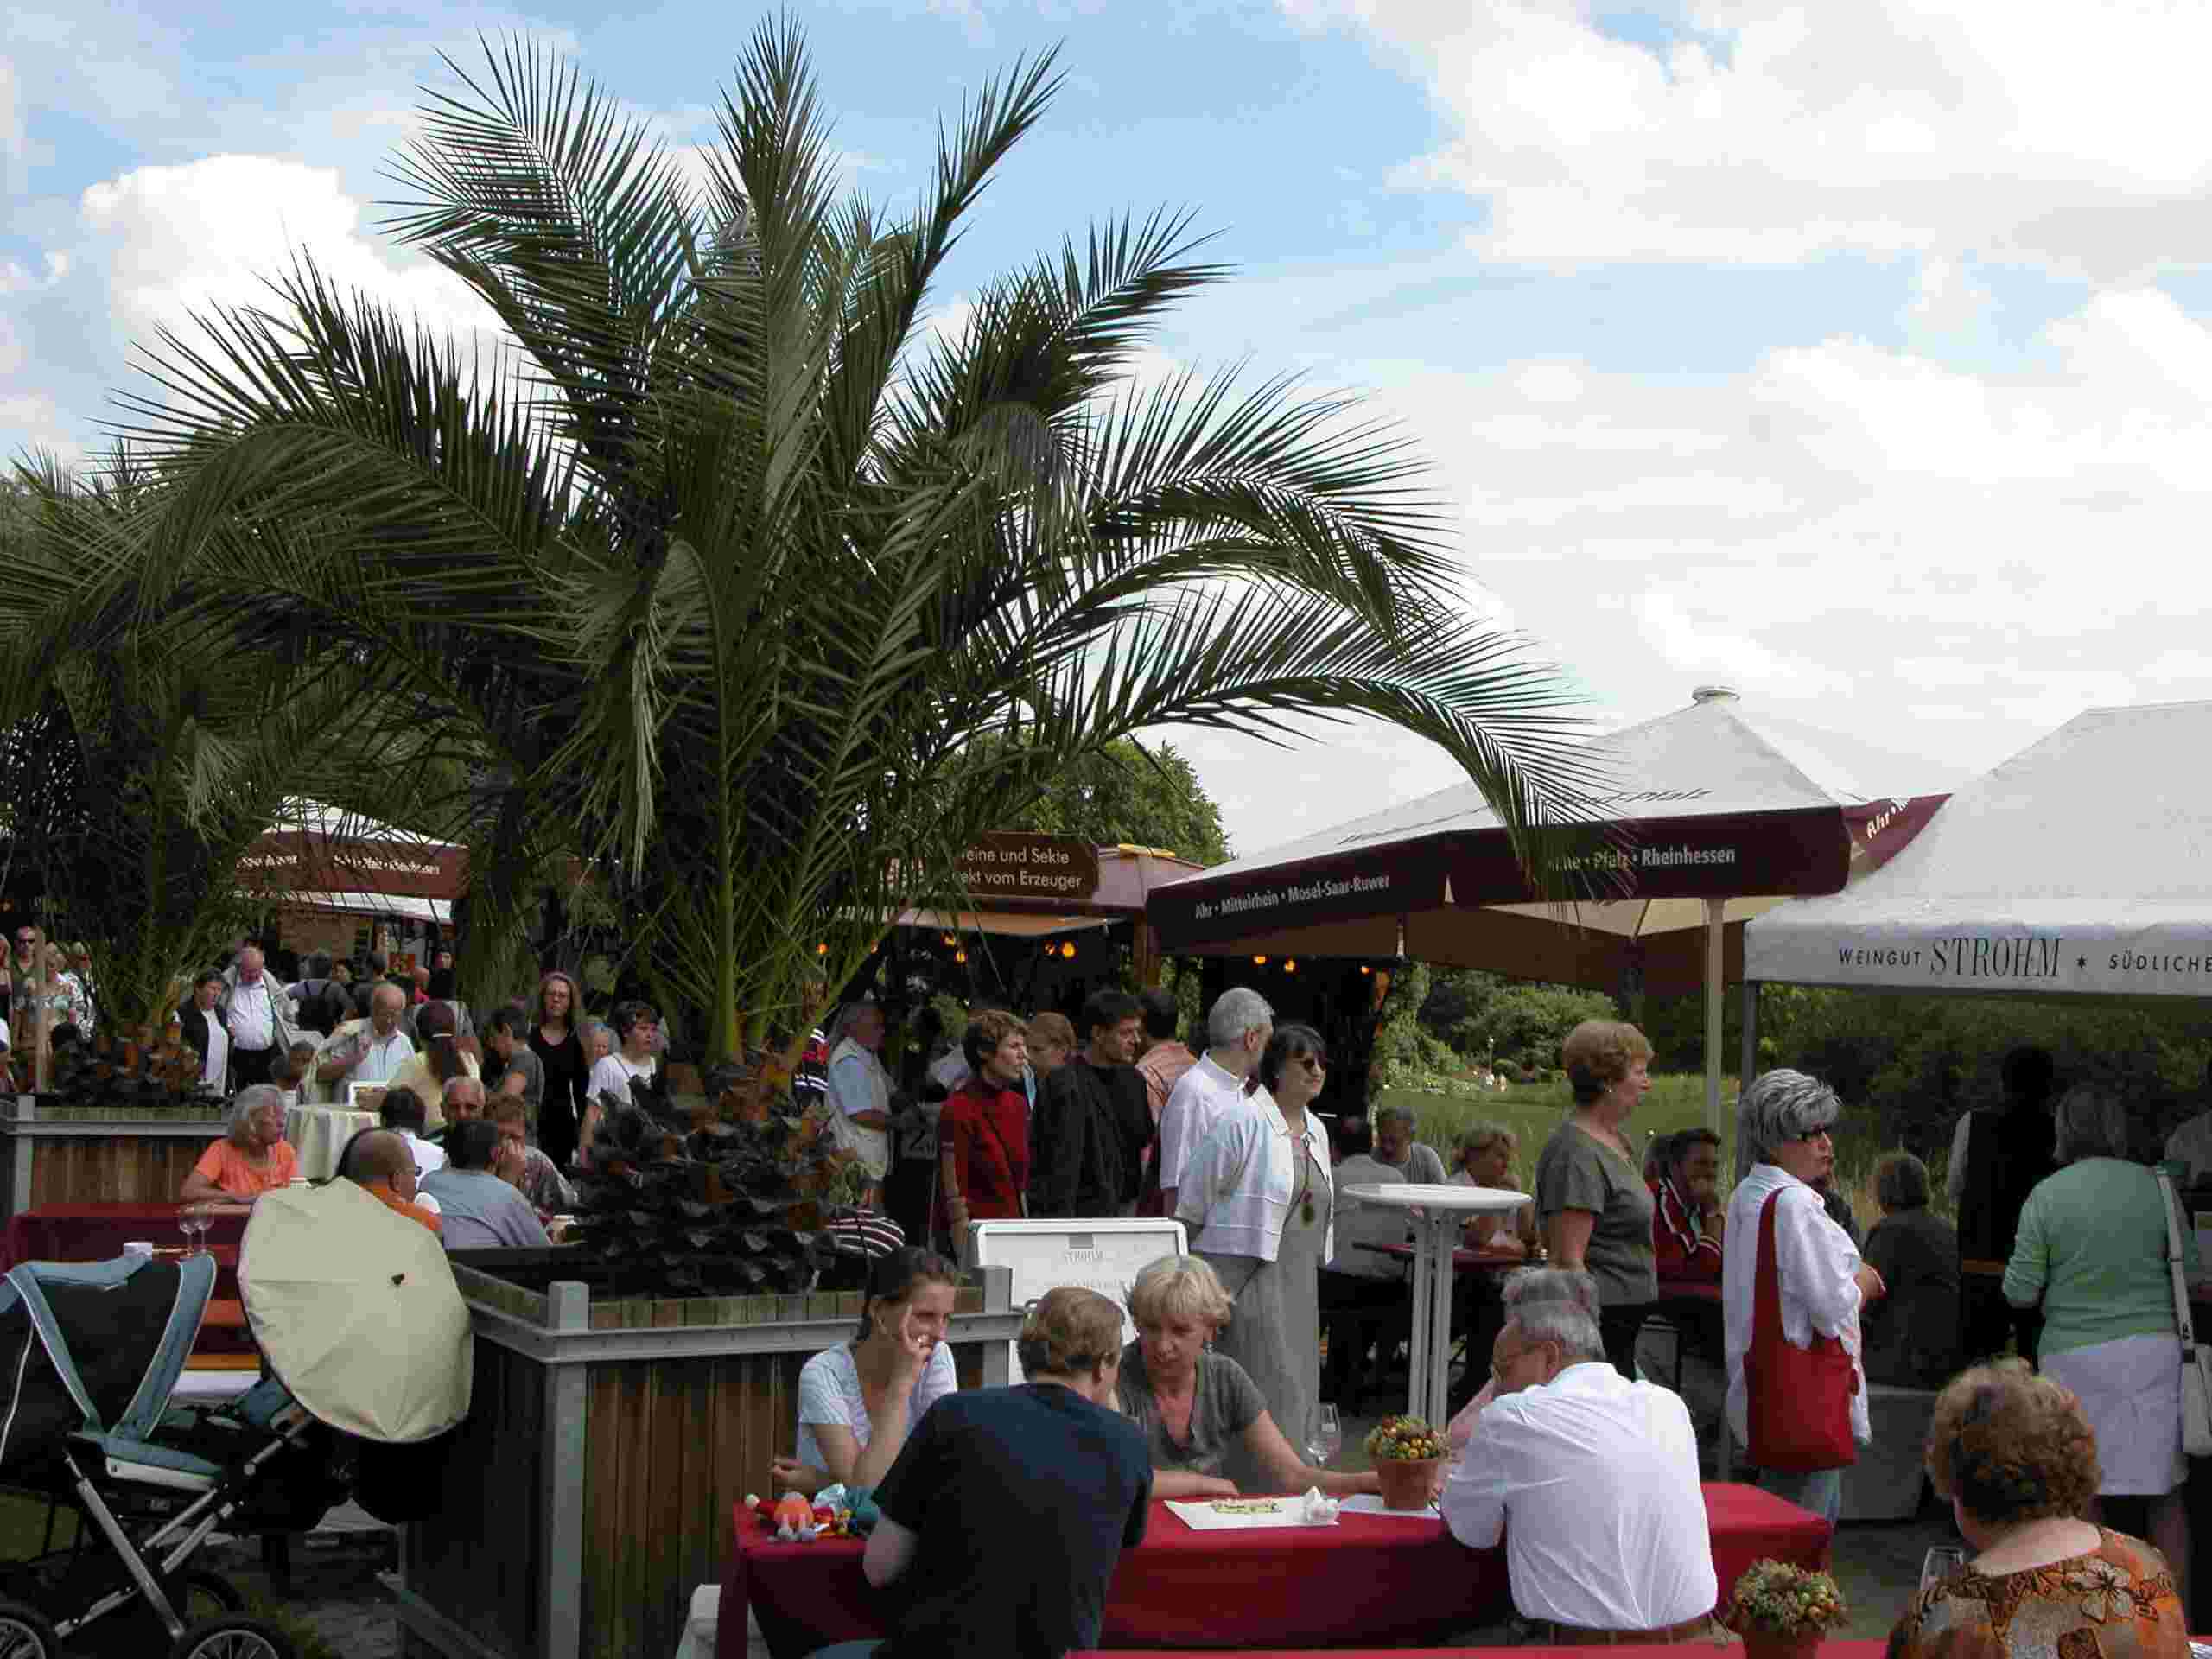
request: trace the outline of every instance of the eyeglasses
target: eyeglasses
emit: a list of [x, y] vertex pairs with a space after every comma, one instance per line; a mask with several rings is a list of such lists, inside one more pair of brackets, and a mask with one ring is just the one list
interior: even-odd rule
[[1822, 1141], [1832, 1141], [1833, 1138], [1831, 1129], [1822, 1128], [1793, 1138], [1796, 1141], [1806, 1143]]
[[1324, 1057], [1308, 1054], [1296, 1057], [1298, 1063], [1309, 1071], [1318, 1073], [1325, 1071], [1327, 1062]]

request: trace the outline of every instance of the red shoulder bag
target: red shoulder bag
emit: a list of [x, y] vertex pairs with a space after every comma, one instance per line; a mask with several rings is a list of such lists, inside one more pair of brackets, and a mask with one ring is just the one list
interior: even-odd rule
[[1763, 1204], [1758, 1236], [1751, 1341], [1745, 1359], [1749, 1461], [1760, 1469], [1785, 1472], [1807, 1472], [1847, 1465], [1856, 1461], [1850, 1404], [1859, 1386], [1853, 1358], [1840, 1338], [1813, 1332], [1810, 1349], [1796, 1347], [1783, 1334], [1775, 1236], [1778, 1188]]

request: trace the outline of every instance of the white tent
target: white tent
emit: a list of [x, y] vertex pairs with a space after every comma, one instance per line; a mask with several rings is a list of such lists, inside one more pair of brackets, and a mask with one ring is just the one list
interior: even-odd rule
[[1822, 986], [2059, 995], [2212, 996], [2212, 777], [2202, 762], [2212, 750], [2212, 701], [2089, 710], [1966, 786], [1875, 875], [1840, 893], [1790, 901], [1751, 921], [1745, 931], [1745, 980]]

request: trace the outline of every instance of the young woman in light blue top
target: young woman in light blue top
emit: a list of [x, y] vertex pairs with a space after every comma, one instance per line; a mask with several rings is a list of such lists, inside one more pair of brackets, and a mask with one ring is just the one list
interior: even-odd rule
[[931, 1404], [958, 1386], [947, 1336], [960, 1273], [955, 1264], [934, 1252], [908, 1246], [874, 1262], [859, 1332], [854, 1339], [814, 1356], [801, 1370], [795, 1456], [771, 1459], [776, 1484], [811, 1494], [832, 1482], [870, 1488], [878, 1484]]

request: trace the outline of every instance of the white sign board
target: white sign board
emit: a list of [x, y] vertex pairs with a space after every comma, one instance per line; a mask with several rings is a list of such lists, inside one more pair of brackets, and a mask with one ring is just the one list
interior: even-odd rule
[[[1173, 1218], [1079, 1218], [1055, 1220], [985, 1221], [970, 1224], [971, 1259], [977, 1266], [1003, 1266], [1012, 1269], [1011, 1304], [1020, 1309], [1058, 1287], [1077, 1286], [1105, 1295], [1123, 1310], [1123, 1342], [1134, 1339], [1136, 1332], [1127, 1309], [1128, 1289], [1140, 1270], [1160, 1256], [1185, 1252], [1184, 1224]], [[1023, 1375], [1017, 1353], [1011, 1357], [1011, 1374], [1019, 1382]]]

